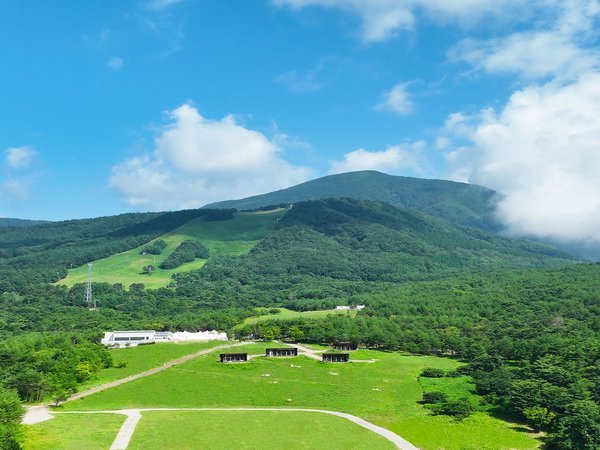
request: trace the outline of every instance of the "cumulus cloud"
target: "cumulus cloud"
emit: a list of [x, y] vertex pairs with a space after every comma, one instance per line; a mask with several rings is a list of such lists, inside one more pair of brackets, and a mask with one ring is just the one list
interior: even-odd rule
[[505, 195], [498, 205], [498, 213], [510, 232], [522, 235], [530, 235], [567, 242], [583, 242], [600, 243], [600, 87], [600, 73], [590, 72], [567, 84], [552, 82], [527, 87], [513, 94], [502, 111], [485, 110], [477, 117], [455, 116], [448, 124], [449, 132], [471, 141], [471, 145], [447, 153], [448, 160], [470, 181], [488, 186]]
[[569, 0], [561, 2], [548, 2], [547, 9], [556, 13], [540, 23], [537, 28], [518, 32], [490, 40], [463, 40], [447, 52], [451, 60], [465, 62], [480, 70], [493, 74], [516, 74], [528, 79], [548, 78], [575, 79], [583, 72], [598, 67], [600, 62], [600, 54], [592, 44], [597, 37], [593, 26], [600, 13], [600, 2], [596, 0]]
[[294, 166], [282, 158], [281, 140], [270, 139], [261, 133], [239, 125], [231, 115], [219, 120], [205, 119], [192, 105], [185, 104], [169, 112], [169, 123], [162, 128], [155, 140], [153, 153], [129, 159], [113, 167], [109, 185], [121, 192], [128, 203], [139, 206], [144, 205], [159, 209], [170, 209], [198, 207], [210, 202], [253, 195], [290, 186], [306, 180], [310, 172], [307, 168]]
[[555, 31], [531, 31], [514, 34], [503, 38], [488, 41], [478, 41], [468, 40], [462, 42], [449, 51], [449, 57], [455, 61], [460, 60], [468, 63], [480, 70], [495, 74], [517, 74], [530, 79], [548, 77], [574, 78], [583, 72], [597, 66], [600, 60], [598, 52], [593, 49], [586, 49], [579, 47], [572, 37]]
[[116, 57], [112, 57], [106, 62], [106, 67], [113, 70], [117, 70], [121, 68], [124, 62], [122, 58]]
[[382, 41], [396, 35], [399, 31], [412, 29], [416, 21], [416, 13], [420, 11], [426, 14], [433, 20], [465, 23], [477, 21], [483, 17], [494, 16], [503, 16], [514, 13], [516, 7], [527, 4], [530, 10], [538, 3], [552, 2], [552, 0], [448, 0], [305, 0], [271, 0], [277, 7], [287, 7], [297, 10], [308, 7], [320, 7], [340, 9], [355, 14], [360, 18], [362, 25], [361, 33], [363, 41], [370, 42]]
[[23, 146], [21, 147], [11, 147], [5, 150], [5, 160], [8, 166], [12, 169], [23, 169], [29, 167], [34, 161], [37, 156], [37, 153], [34, 148], [27, 146]]
[[400, 83], [397, 84], [389, 90], [383, 93], [381, 102], [374, 106], [376, 110], [392, 112], [401, 115], [408, 115], [412, 113], [414, 108], [414, 105], [409, 96], [407, 89], [409, 83]]
[[423, 141], [419, 141], [414, 143], [405, 145], [396, 145], [382, 151], [369, 151], [361, 148], [345, 154], [343, 159], [339, 161], [331, 161], [330, 174], [364, 170], [378, 170], [390, 173], [404, 172], [408, 171], [414, 173], [422, 173], [423, 169], [422, 165], [423, 159], [422, 151], [425, 145]]

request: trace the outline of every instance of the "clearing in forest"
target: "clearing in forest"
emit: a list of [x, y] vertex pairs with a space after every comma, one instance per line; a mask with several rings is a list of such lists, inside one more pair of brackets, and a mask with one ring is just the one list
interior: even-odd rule
[[[167, 257], [185, 240], [198, 240], [209, 249], [210, 256], [242, 255], [249, 252], [267, 233], [285, 213], [286, 208], [264, 212], [245, 212], [235, 213], [233, 219], [221, 221], [206, 221], [203, 216], [195, 219], [172, 231], [157, 238], [165, 241], [168, 245], [159, 255], [139, 254], [148, 244], [98, 260], [93, 261], [92, 278], [94, 282], [120, 283], [127, 287], [134, 283], [142, 283], [149, 288], [166, 287], [171, 280], [171, 276], [175, 273], [192, 271], [200, 268], [208, 261], [201, 258], [173, 269], [160, 269], [159, 265]], [[88, 266], [84, 265], [69, 270], [67, 277], [57, 283], [71, 287], [78, 283], [86, 283]], [[143, 266], [153, 265], [156, 270], [150, 275], [143, 273]]]

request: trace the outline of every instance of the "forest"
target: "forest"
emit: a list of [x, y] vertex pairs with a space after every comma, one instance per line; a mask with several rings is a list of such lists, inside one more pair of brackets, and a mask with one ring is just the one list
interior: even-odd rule
[[[572, 264], [561, 251], [535, 242], [513, 239], [442, 221], [418, 212], [375, 202], [331, 200], [296, 204], [248, 254], [234, 257], [210, 257], [202, 270], [175, 274], [169, 288], [147, 289], [141, 284], [128, 285], [93, 283], [93, 291], [100, 308], [92, 312], [85, 307], [83, 284], [70, 287], [49, 284], [72, 264], [83, 263], [116, 251], [157, 243], [160, 235], [203, 213], [206, 220], [226, 220], [234, 212], [202, 210], [175, 213], [131, 215], [65, 223], [60, 226], [51, 224], [0, 230], [0, 271], [2, 275], [0, 302], [0, 404], [14, 404], [14, 395], [24, 401], [63, 397], [113, 363], [108, 352], [97, 343], [102, 331], [119, 328], [135, 328], [163, 330], [225, 330], [239, 338], [270, 339], [317, 343], [347, 340], [375, 349], [452, 357], [467, 363], [459, 370], [473, 378], [477, 390], [499, 415], [517, 418], [547, 433], [547, 447], [561, 449], [597, 449], [600, 441], [600, 264]], [[322, 319], [269, 321], [233, 329], [246, 318], [258, 314], [255, 307], [284, 307], [296, 310], [330, 309], [340, 304], [364, 304], [368, 306], [354, 318], [333, 315]], [[201, 244], [181, 251], [202, 258], [210, 256]], [[16, 429], [0, 424], [0, 436], [14, 435]]]

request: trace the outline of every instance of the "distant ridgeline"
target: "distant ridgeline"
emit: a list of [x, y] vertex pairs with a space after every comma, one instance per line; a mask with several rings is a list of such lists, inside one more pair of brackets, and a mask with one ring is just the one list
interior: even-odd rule
[[495, 218], [495, 201], [499, 195], [494, 191], [481, 186], [442, 180], [432, 180], [389, 175], [375, 171], [359, 171], [328, 176], [306, 182], [290, 188], [237, 200], [224, 201], [206, 205], [205, 208], [234, 208], [240, 210], [255, 210], [271, 205], [283, 204], [287, 205], [305, 201], [333, 198], [348, 198], [363, 200], [383, 201], [395, 206], [415, 209], [436, 217], [443, 218], [451, 223], [470, 226], [490, 231], [497, 231], [502, 228]]
[[173, 212], [153, 213], [139, 213], [89, 219], [63, 221], [24, 227], [12, 227], [0, 228], [0, 292], [19, 291], [35, 283], [52, 282], [64, 277], [67, 269], [140, 246], [198, 217], [203, 217], [208, 221], [225, 220], [232, 217], [233, 210], [220, 210], [199, 209]]
[[36, 220], [17, 219], [11, 218], [0, 218], [0, 228], [7, 227], [26, 227], [45, 223], [49, 223], [48, 221]]

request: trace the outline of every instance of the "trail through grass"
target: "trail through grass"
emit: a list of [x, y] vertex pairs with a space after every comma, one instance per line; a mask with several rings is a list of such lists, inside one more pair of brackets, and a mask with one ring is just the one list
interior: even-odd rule
[[[517, 426], [492, 417], [482, 411], [461, 422], [440, 416], [434, 416], [418, 403], [422, 397], [422, 388], [418, 381], [418, 376], [424, 367], [436, 367], [447, 370], [456, 368], [460, 363], [449, 359], [360, 350], [352, 354], [353, 359], [377, 359], [376, 363], [323, 363], [304, 357], [288, 359], [256, 358], [241, 364], [219, 364], [217, 354], [206, 355], [162, 372], [64, 405], [67, 410], [92, 410], [155, 407], [256, 407], [262, 406], [316, 408], [348, 412], [391, 430], [423, 449], [458, 449], [505, 448], [531, 449], [538, 447], [539, 442], [527, 434], [515, 430]], [[452, 395], [471, 397], [476, 404], [480, 398], [471, 392], [473, 387], [466, 377], [437, 389], [452, 389]], [[250, 344], [235, 349], [253, 354], [264, 354], [264, 349], [274, 344]]]
[[[378, 450], [395, 448], [393, 444], [382, 437], [345, 419], [318, 413], [296, 412], [244, 411], [160, 412], [144, 412], [129, 447], [132, 450], [148, 450], [157, 449], [172, 450], [198, 448], [226, 450], [247, 449], [321, 449], [325, 450], [366, 449]], [[173, 433], [174, 428], [179, 431]]]
[[25, 441], [23, 446], [23, 450], [106, 450], [110, 447], [125, 419], [125, 415], [109, 414], [87, 414], [66, 415], [58, 415], [52, 420], [26, 427]]

